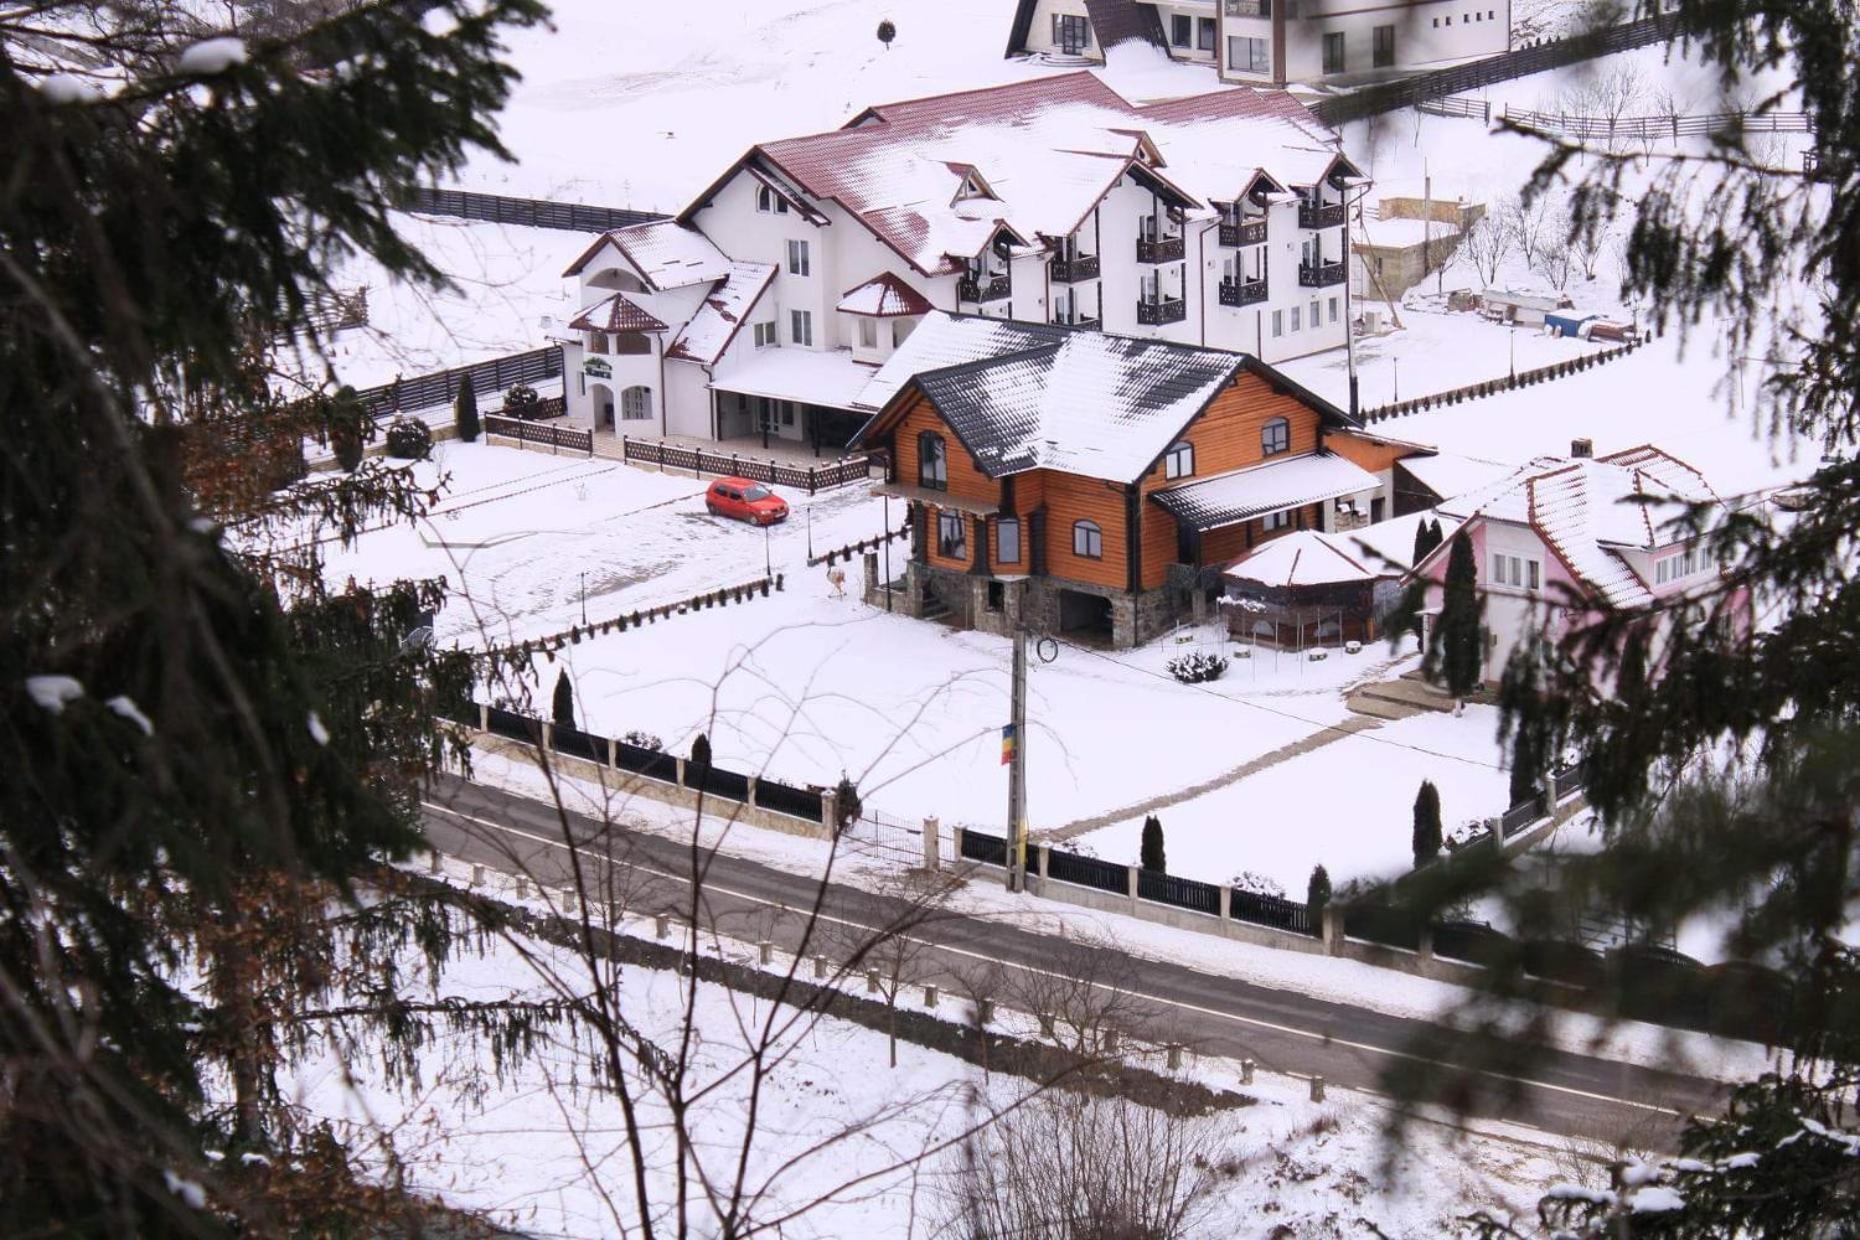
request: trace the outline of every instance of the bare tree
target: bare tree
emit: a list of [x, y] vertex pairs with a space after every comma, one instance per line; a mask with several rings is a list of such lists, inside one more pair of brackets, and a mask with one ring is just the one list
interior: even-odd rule
[[1537, 255], [1547, 233], [1553, 233], [1556, 207], [1548, 191], [1531, 193], [1527, 198], [1514, 199], [1499, 209], [1510, 219], [1517, 243], [1527, 262], [1535, 267]]
[[1009, 976], [1006, 988], [1012, 1005], [1037, 1017], [1042, 1033], [1077, 1055], [1094, 1060], [1116, 1058], [1130, 1042], [1139, 1046], [1154, 1039], [1155, 1029], [1151, 1009], [1136, 996], [1136, 978], [1128, 958], [1111, 944], [1083, 938], [1068, 940], [1055, 949], [1045, 970], [1018, 970]]
[[1518, 244], [1516, 221], [1512, 213], [1500, 210], [1487, 212], [1465, 230], [1451, 259], [1454, 263], [1471, 267], [1485, 289], [1495, 286], [1500, 268]]
[[941, 1233], [979, 1240], [1165, 1240], [1201, 1234], [1220, 1188], [1239, 1174], [1240, 1164], [1224, 1152], [1219, 1123], [1210, 1116], [1182, 1117], [1120, 1099], [1098, 1099], [1067, 1090], [1052, 1090], [981, 1131], [950, 1159], [941, 1183]]

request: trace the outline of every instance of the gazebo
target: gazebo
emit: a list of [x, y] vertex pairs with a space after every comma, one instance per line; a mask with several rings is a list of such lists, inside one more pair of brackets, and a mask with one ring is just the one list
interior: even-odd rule
[[1376, 640], [1379, 622], [1399, 597], [1399, 567], [1373, 564], [1369, 555], [1352, 546], [1349, 536], [1302, 530], [1272, 540], [1224, 569], [1222, 608], [1233, 636], [1286, 648]]

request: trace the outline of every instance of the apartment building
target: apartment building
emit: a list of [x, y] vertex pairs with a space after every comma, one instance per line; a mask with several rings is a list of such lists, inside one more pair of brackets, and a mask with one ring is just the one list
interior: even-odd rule
[[1144, 107], [1129, 103], [1088, 71], [1013, 85], [870, 107], [837, 130], [758, 145], [738, 159], [675, 218], [603, 235], [565, 274], [580, 279], [586, 309], [567, 327], [569, 413], [599, 429], [723, 439], [755, 433], [827, 447], [844, 445], [864, 417], [857, 399], [869, 380], [931, 310], [1126, 335], [1242, 352], [1270, 363], [1344, 345], [1349, 324], [1345, 203], [1364, 182], [1331, 135], [1283, 91], [1239, 87]]
[[1510, 45], [1510, 0], [1250, 0], [1019, 0], [1006, 53], [1103, 62], [1106, 50], [1131, 41], [1153, 45], [1174, 59], [1210, 65], [1228, 82], [1255, 84], [1355, 84], [1506, 51]]

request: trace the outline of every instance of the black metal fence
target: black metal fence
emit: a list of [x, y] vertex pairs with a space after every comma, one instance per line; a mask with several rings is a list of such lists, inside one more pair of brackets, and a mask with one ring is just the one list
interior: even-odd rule
[[662, 782], [677, 783], [677, 762], [674, 756], [659, 750], [651, 749], [616, 740], [614, 744], [613, 762], [616, 768], [626, 772]]
[[1049, 879], [1116, 893], [1128, 893], [1128, 866], [1058, 850], [1048, 849], [1046, 875]]
[[1157, 871], [1138, 869], [1138, 892], [1140, 898], [1184, 908], [1214, 916], [1220, 916], [1220, 890], [1218, 886]]
[[552, 450], [565, 449], [591, 456], [593, 452], [593, 432], [588, 430], [495, 415], [485, 415], [481, 421], [485, 434], [517, 439], [521, 443], [536, 443], [548, 445]]
[[416, 190], [408, 209], [420, 213], [444, 215], [480, 221], [583, 232], [597, 233], [668, 218], [663, 214], [638, 210], [424, 187]]
[[1542, 796], [1540, 795], [1509, 808], [1501, 817], [1504, 834], [1508, 837], [1525, 827], [1548, 816], [1548, 809]]
[[804, 489], [809, 493], [867, 479], [870, 467], [870, 458], [864, 455], [844, 458], [827, 464], [804, 466], [711, 451], [698, 447], [622, 437], [622, 458], [630, 463], [641, 463], [717, 476], [733, 476], [775, 485], [784, 485]]
[[758, 807], [819, 823], [824, 823], [824, 800], [822, 792], [817, 789], [794, 787], [762, 777], [757, 782], [755, 799]]
[[1412, 915], [1399, 908], [1369, 904], [1352, 904], [1344, 910], [1344, 933], [1349, 937], [1411, 951], [1418, 951], [1422, 926]]
[[964, 829], [961, 834], [960, 854], [964, 859], [976, 861], [986, 864], [1005, 867], [1007, 863], [1006, 839], [971, 829]]
[[506, 355], [470, 365], [408, 378], [401, 378], [392, 383], [360, 390], [357, 394], [375, 417], [428, 408], [450, 405], [456, 397], [461, 377], [470, 375], [475, 393], [480, 397], [492, 392], [501, 392], [519, 384], [532, 384], [561, 376], [564, 372], [561, 346], [547, 346], [522, 353]]
[[551, 731], [551, 746], [558, 752], [604, 764], [608, 761], [607, 740], [573, 728], [556, 725]]
[[539, 744], [542, 734], [540, 722], [502, 708], [490, 707], [486, 713], [486, 726], [492, 734], [531, 744]]
[[1230, 914], [1233, 919], [1266, 926], [1290, 932], [1314, 936], [1321, 934], [1321, 914], [1315, 917], [1306, 904], [1275, 896], [1234, 888], [1230, 895]]
[[1644, 343], [1646, 337], [1637, 337], [1616, 348], [1587, 353], [1544, 366], [1493, 379], [1367, 409], [1361, 415], [1363, 422], [1372, 423], [1478, 399], [1529, 386], [1570, 376], [1628, 355]]
[[741, 803], [749, 802], [749, 780], [747, 776], [707, 763], [702, 764], [686, 761], [683, 773], [683, 784], [687, 788]]
[[1676, 30], [1670, 16], [1652, 16], [1560, 39], [1538, 43], [1468, 63], [1371, 87], [1320, 101], [1310, 109], [1322, 123], [1333, 126], [1563, 66], [1604, 55], [1667, 41]]

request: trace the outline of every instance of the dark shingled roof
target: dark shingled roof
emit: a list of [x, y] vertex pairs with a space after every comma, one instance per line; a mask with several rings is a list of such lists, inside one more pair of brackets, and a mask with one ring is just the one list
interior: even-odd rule
[[1149, 43], [1167, 52], [1168, 46], [1156, 8], [1152, 5], [1139, 4], [1136, 0], [1085, 0], [1085, 6], [1095, 37], [1102, 48], [1108, 49], [1131, 40]]

